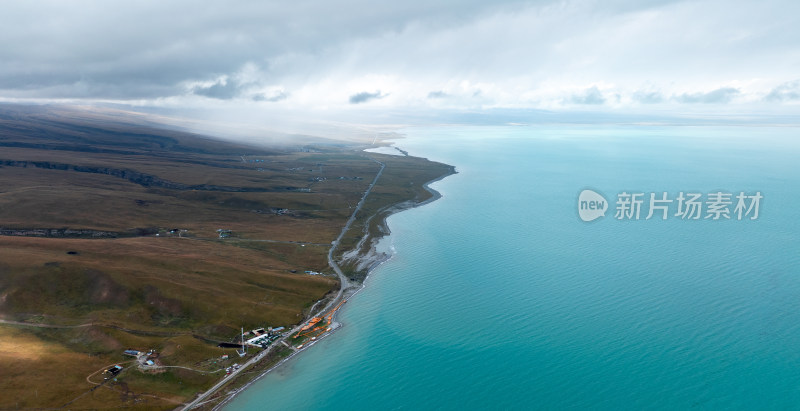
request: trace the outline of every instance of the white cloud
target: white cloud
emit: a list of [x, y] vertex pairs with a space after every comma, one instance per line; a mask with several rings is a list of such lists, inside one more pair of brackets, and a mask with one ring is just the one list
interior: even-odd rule
[[706, 92], [684, 93], [675, 97], [676, 100], [683, 103], [703, 103], [708, 104], [723, 103], [727, 103], [741, 93], [739, 89], [731, 87], [724, 87]]
[[368, 102], [374, 100], [385, 98], [388, 95], [381, 93], [380, 89], [372, 93], [364, 91], [351, 95], [348, 100], [349, 100], [350, 104], [359, 104]]
[[635, 1], [564, 0], [487, 2], [481, 1], [408, 2], [376, 4], [365, 0], [285, 2], [242, 1], [201, 7], [191, 1], [114, 3], [84, 0], [65, 1], [24, 1], [5, 6], [0, 18], [5, 40], [0, 45], [0, 94], [17, 98], [67, 98], [130, 101], [146, 104], [252, 105], [298, 109], [343, 109], [427, 107], [443, 109], [591, 107], [716, 104], [786, 104], [799, 99], [795, 73], [800, 64], [799, 29], [794, 20], [800, 9], [796, 1], [776, 0], [756, 3], [743, 0]]
[[569, 98], [568, 102], [573, 104], [588, 105], [600, 105], [605, 103], [606, 99], [604, 96], [596, 86], [594, 86], [589, 88], [578, 94], [574, 94]]
[[800, 80], [794, 80], [796, 81], [787, 82], [779, 85], [770, 91], [766, 98], [767, 101], [800, 101]]

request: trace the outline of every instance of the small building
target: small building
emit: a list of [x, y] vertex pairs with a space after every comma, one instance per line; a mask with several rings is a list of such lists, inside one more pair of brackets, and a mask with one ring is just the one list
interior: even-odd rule
[[128, 349], [129, 350], [125, 350], [124, 353], [126, 355], [137, 357], [141, 354], [138, 350]]
[[123, 367], [119, 365], [115, 365], [111, 367], [104, 371], [105, 374], [117, 375], [118, 373], [122, 371]]

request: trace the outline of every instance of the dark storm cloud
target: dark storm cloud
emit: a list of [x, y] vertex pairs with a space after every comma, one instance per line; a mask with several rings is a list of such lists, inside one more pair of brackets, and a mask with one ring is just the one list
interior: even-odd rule
[[575, 94], [570, 97], [569, 102], [573, 104], [590, 105], [600, 105], [605, 103], [606, 99], [597, 87], [593, 85], [593, 87], [586, 89], [583, 93]]
[[373, 93], [367, 92], [361, 92], [350, 96], [349, 99], [350, 104], [359, 104], [367, 102], [371, 100], [380, 99], [385, 97], [387, 95], [381, 94], [380, 90]]
[[675, 97], [676, 100], [682, 103], [703, 103], [707, 104], [724, 103], [728, 103], [735, 97], [740, 94], [740, 89], [729, 87], [724, 87], [708, 92], [684, 93]]
[[771, 90], [765, 98], [768, 101], [779, 102], [800, 100], [800, 80], [795, 80], [795, 81], [784, 83]]

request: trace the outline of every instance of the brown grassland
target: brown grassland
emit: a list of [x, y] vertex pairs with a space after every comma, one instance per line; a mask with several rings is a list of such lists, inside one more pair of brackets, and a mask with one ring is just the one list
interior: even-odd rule
[[[356, 246], [364, 235], [379, 235], [381, 215], [393, 205], [407, 201], [421, 202], [431, 196], [421, 185], [451, 172], [452, 167], [418, 158], [363, 153], [364, 144], [310, 138], [272, 147], [258, 147], [208, 138], [154, 124], [141, 117], [100, 110], [80, 110], [66, 107], [0, 105], [0, 320], [0, 408], [67, 408], [76, 409], [131, 407], [171, 410], [224, 376], [221, 370], [239, 360], [230, 348], [217, 348], [217, 343], [233, 340], [241, 327], [289, 326], [303, 321], [315, 303], [339, 288], [338, 281], [327, 263], [327, 251], [380, 167], [376, 159], [387, 166], [339, 249], [341, 253]], [[158, 351], [160, 363], [170, 367], [154, 373], [140, 371], [121, 352], [128, 348]], [[115, 380], [104, 381], [100, 370], [118, 363], [126, 368]], [[366, 273], [351, 264], [346, 266], [349, 277], [362, 278]], [[230, 230], [230, 237], [221, 239], [218, 230]], [[316, 276], [303, 274], [307, 270], [324, 272]], [[222, 354], [231, 354], [231, 360], [220, 360]]]

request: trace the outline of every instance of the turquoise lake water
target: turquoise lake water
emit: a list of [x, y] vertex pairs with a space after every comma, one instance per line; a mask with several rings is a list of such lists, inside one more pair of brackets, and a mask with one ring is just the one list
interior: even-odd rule
[[[365, 288], [344, 306], [338, 318], [345, 326], [239, 394], [227, 409], [343, 409], [800, 409], [800, 129], [788, 127], [703, 127], [557, 126], [549, 127], [448, 127], [409, 129], [397, 145], [413, 154], [455, 165], [459, 173], [432, 185], [445, 196], [437, 202], [392, 216], [388, 221], [393, 233], [381, 245], [394, 250], [394, 257], [373, 272]], [[762, 193], [758, 220], [688, 221], [675, 217], [647, 220], [623, 221], [614, 219], [613, 205], [605, 218], [586, 224], [577, 217], [577, 195], [583, 188], [592, 188], [613, 202], [619, 192], [701, 192]]]

